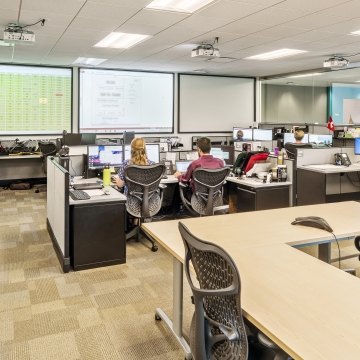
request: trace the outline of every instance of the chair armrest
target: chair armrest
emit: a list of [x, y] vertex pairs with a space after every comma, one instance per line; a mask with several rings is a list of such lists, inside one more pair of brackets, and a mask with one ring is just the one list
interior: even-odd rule
[[189, 186], [187, 184], [183, 183], [180, 181], [179, 184], [179, 186], [183, 188], [187, 188]]
[[163, 184], [159, 184], [159, 188], [163, 190], [168, 187], [166, 186], [168, 185]]

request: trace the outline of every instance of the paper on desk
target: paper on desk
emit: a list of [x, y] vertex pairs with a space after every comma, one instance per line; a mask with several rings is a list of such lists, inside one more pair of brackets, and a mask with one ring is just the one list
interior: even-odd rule
[[85, 192], [90, 196], [92, 197], [93, 196], [99, 196], [104, 195], [104, 194], [103, 190], [99, 189], [89, 189], [87, 190], [82, 190]]

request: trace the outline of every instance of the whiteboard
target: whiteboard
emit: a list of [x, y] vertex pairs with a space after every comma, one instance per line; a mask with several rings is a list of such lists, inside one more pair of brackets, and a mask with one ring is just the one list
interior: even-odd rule
[[249, 78], [214, 76], [193, 75], [179, 74], [179, 110], [178, 125], [179, 133], [212, 132], [230, 132], [234, 126], [242, 126], [247, 127], [252, 126], [255, 119], [255, 78]]

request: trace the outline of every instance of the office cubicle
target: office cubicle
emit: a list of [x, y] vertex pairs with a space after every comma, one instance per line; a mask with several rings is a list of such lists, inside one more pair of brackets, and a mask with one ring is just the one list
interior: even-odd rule
[[58, 158], [54, 157], [47, 157], [47, 228], [53, 243], [54, 248], [58, 257], [64, 272], [68, 272], [70, 268], [69, 239], [69, 172], [58, 163]]

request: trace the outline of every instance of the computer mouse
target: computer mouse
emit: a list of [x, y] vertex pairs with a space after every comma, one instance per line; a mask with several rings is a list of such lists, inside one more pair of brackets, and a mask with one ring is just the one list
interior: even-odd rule
[[103, 191], [105, 195], [110, 195], [110, 191], [108, 189], [104, 189]]
[[169, 178], [165, 175], [161, 178], [163, 179], [167, 179]]

